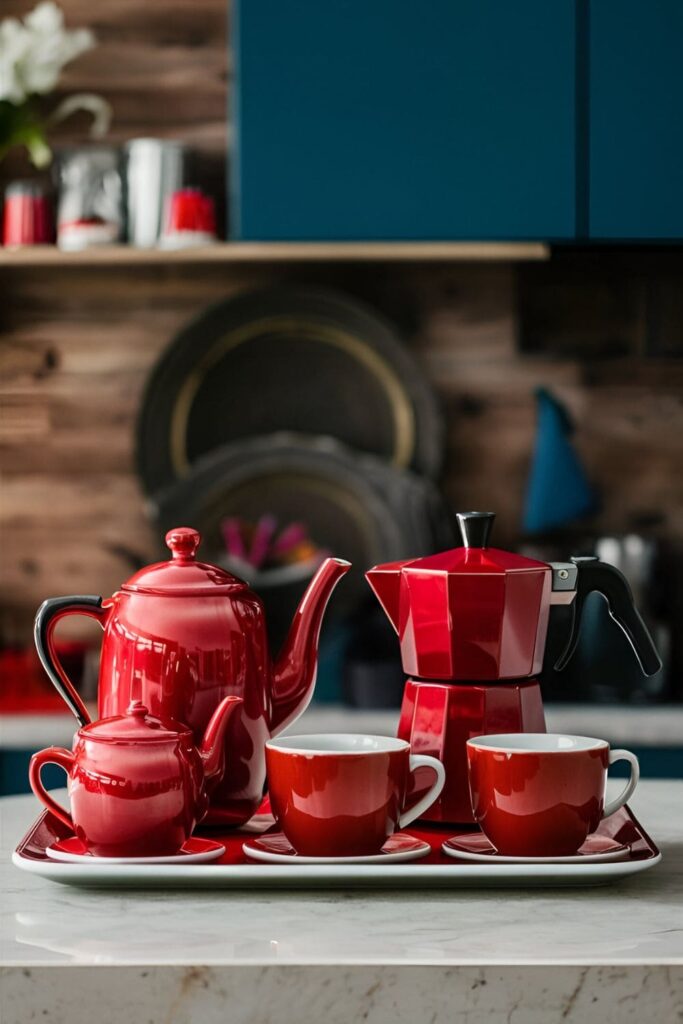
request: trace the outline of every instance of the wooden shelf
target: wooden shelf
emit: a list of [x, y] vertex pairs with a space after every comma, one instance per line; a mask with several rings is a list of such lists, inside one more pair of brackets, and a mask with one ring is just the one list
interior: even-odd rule
[[356, 242], [320, 243], [259, 242], [255, 243], [220, 243], [212, 246], [175, 250], [137, 249], [126, 245], [106, 246], [71, 253], [63, 252], [54, 246], [35, 246], [8, 250], [0, 248], [0, 268], [21, 267], [71, 267], [163, 265], [324, 261], [334, 262], [447, 261], [500, 262], [548, 260], [550, 253], [549, 247], [541, 243], [445, 242]]

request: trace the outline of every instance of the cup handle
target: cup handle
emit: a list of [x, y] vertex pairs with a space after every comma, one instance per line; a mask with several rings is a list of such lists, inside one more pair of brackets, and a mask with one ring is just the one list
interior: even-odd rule
[[608, 817], [614, 813], [624, 805], [631, 797], [638, 783], [640, 775], [639, 764], [637, 757], [630, 751], [623, 749], [618, 749], [609, 751], [609, 759], [608, 764], [611, 765], [617, 761], [621, 760], [625, 760], [629, 762], [631, 766], [631, 772], [629, 780], [622, 792], [618, 797], [606, 804], [602, 816], [603, 819]]
[[40, 751], [32, 756], [29, 767], [29, 780], [31, 788], [38, 799], [62, 822], [73, 831], [74, 825], [70, 814], [55, 801], [45, 789], [42, 783], [40, 775], [43, 765], [51, 763], [62, 767], [69, 777], [73, 768], [74, 762], [74, 755], [64, 748], [56, 747], [51, 747]]
[[433, 769], [436, 774], [435, 782], [421, 799], [409, 809], [404, 810], [399, 819], [398, 825], [400, 830], [416, 819], [432, 805], [442, 792], [446, 779], [446, 773], [443, 764], [436, 758], [426, 755], [415, 755], [411, 754], [409, 760], [409, 770], [411, 774], [419, 767], [428, 767]]

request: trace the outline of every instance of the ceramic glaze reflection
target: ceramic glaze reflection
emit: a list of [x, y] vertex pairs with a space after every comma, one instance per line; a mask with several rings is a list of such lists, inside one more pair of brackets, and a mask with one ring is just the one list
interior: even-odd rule
[[[607, 772], [610, 761], [625, 755], [633, 763], [636, 759], [627, 752], [616, 751], [611, 754], [607, 742], [589, 738], [526, 734], [518, 736], [503, 735], [482, 737], [468, 742], [469, 783], [474, 817], [493, 846], [501, 853], [513, 856], [567, 856], [576, 852], [596, 829], [604, 813]], [[634, 787], [637, 780], [637, 769], [621, 797], [621, 804]]]
[[493, 548], [482, 549], [462, 547], [425, 558], [380, 565], [366, 573], [366, 577], [398, 634], [404, 672], [427, 679], [487, 681], [529, 677], [541, 671], [548, 620], [551, 588], [551, 570], [547, 564]]
[[147, 752], [143, 771], [134, 762], [128, 766], [129, 776], [109, 774], [106, 769], [107, 760], [102, 758], [101, 744], [77, 744], [74, 753], [76, 761], [69, 788], [70, 799], [76, 834], [94, 854], [105, 856], [128, 856], [133, 848], [143, 851], [137, 855], [169, 855], [178, 851], [208, 808], [208, 797], [204, 791], [201, 761], [188, 736], [183, 744], [181, 740], [172, 747]]
[[463, 545], [439, 554], [378, 565], [365, 575], [398, 636], [404, 672], [407, 676], [397, 735], [409, 741], [413, 750], [437, 757], [447, 768], [447, 783], [441, 796], [426, 815], [430, 820], [464, 824], [474, 822], [468, 788], [466, 743], [471, 737], [499, 733], [540, 733], [546, 729], [539, 676], [542, 672], [551, 606], [574, 606], [564, 648], [554, 664], [553, 672], [560, 670], [570, 659], [578, 641], [584, 598], [597, 591], [608, 601], [612, 618], [620, 625], [646, 675], [658, 672], [662, 665], [650, 635], [636, 609], [628, 582], [617, 569], [589, 556], [550, 564], [489, 546], [495, 513], [471, 511], [456, 513]]
[[262, 601], [243, 582], [221, 568], [196, 560], [200, 533], [186, 526], [168, 532], [166, 541], [172, 553], [171, 560], [145, 567], [128, 580], [113, 597], [103, 602], [97, 597], [56, 598], [43, 603], [36, 621], [36, 646], [46, 671], [80, 721], [88, 722], [87, 712], [56, 658], [52, 636], [57, 621], [69, 614], [84, 614], [98, 619], [104, 631], [98, 691], [99, 715], [104, 718], [123, 714], [130, 700], [142, 700], [153, 714], [186, 723], [198, 744], [217, 705], [228, 695], [242, 698], [242, 713], [233, 717], [225, 744], [230, 758], [224, 778], [212, 794], [208, 820], [213, 824], [240, 825], [251, 817], [262, 800], [265, 781], [265, 742], [301, 714], [311, 698], [315, 682], [320, 628], [324, 611], [335, 585], [350, 568], [349, 562], [328, 557], [321, 565], [302, 599], [279, 657], [273, 661], [269, 652]]
[[[198, 747], [194, 745], [192, 734], [188, 728], [169, 719], [156, 719], [141, 702], [133, 701], [124, 715], [101, 720], [79, 729], [72, 752], [59, 748], [48, 748], [34, 755], [30, 762], [29, 776], [32, 789], [45, 806], [73, 831], [92, 854], [105, 857], [170, 856], [178, 852], [208, 809], [210, 789], [219, 782], [225, 770], [225, 735], [230, 717], [242, 706], [239, 698], [230, 695], [220, 703], [209, 722]], [[45, 791], [40, 776], [42, 764], [56, 763], [65, 769], [69, 777], [70, 815]]]
[[447, 781], [440, 798], [427, 813], [428, 820], [464, 823], [473, 822], [467, 777], [466, 740], [486, 732], [542, 731], [545, 724], [540, 688], [533, 676], [541, 671], [551, 600], [552, 573], [549, 564], [487, 546], [494, 514], [471, 512], [458, 515], [464, 546], [426, 557], [378, 565], [365, 575], [397, 633], [406, 680], [397, 735], [410, 742], [412, 750], [439, 758], [447, 768]]
[[[261, 751], [270, 734], [268, 719], [272, 712], [269, 691], [270, 672], [263, 615], [258, 616], [251, 602], [259, 602], [255, 595], [226, 599], [195, 598], [194, 603], [181, 598], [120, 593], [113, 599], [114, 613], [105, 628], [99, 686], [99, 710], [102, 717], [118, 714], [132, 696], [143, 701], [154, 715], [165, 715], [189, 724], [197, 741], [219, 701], [226, 695], [239, 695], [244, 701], [242, 716], [235, 716], [226, 744], [231, 750], [231, 761], [225, 779], [211, 796], [214, 807], [213, 820], [229, 824], [241, 822], [253, 814], [262, 796], [265, 779], [265, 766]], [[250, 634], [254, 644], [246, 643], [246, 634]], [[146, 633], [138, 632], [143, 621]]]
[[[336, 857], [369, 855], [378, 853], [386, 841], [411, 814], [404, 810], [409, 781], [418, 764], [436, 773], [437, 781], [431, 785], [431, 800], [435, 799], [444, 784], [443, 767], [432, 759], [411, 756], [409, 744], [388, 738], [338, 734], [328, 736], [288, 738], [268, 743], [266, 753], [271, 804], [278, 823], [296, 851], [302, 855]], [[413, 801], [416, 816], [423, 801]]]
[[471, 737], [487, 731], [496, 732], [521, 728], [535, 732], [545, 729], [545, 719], [538, 682], [534, 681], [506, 685], [502, 687], [468, 684], [461, 685], [408, 679], [405, 685], [397, 735], [410, 742], [412, 751], [438, 757], [447, 767], [447, 781], [440, 798], [428, 812], [428, 820], [465, 823], [473, 821], [468, 781], [466, 742]]

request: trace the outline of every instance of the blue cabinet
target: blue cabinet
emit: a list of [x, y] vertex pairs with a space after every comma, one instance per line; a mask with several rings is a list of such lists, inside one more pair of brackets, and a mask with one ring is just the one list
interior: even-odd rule
[[245, 240], [573, 239], [576, 227], [575, 130], [575, 0], [432, 0], [421, 4], [411, 0], [242, 0], [237, 5], [234, 33], [236, 79], [231, 236]]
[[238, 0], [235, 29], [236, 93], [231, 235], [246, 240], [417, 240], [506, 239], [658, 241], [683, 239], [683, 0], [431, 0], [423, 5], [407, 0]]
[[590, 122], [589, 171], [590, 238], [620, 240], [662, 240], [683, 238], [683, 0], [590, 0], [589, 47], [589, 118]]

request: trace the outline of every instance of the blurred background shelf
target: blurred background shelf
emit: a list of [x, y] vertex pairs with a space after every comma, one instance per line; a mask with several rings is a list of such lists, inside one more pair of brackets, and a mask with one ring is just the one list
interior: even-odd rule
[[[683, 727], [683, 708], [679, 705], [617, 707], [573, 703], [564, 705], [551, 704], [546, 706], [547, 729], [557, 732], [606, 737], [614, 748], [623, 746], [634, 751], [639, 758], [643, 775], [649, 778], [683, 778], [683, 750], [679, 742]], [[69, 714], [53, 713], [49, 714], [16, 714], [0, 716], [0, 794], [28, 791], [27, 766], [32, 752], [45, 746], [60, 745], [70, 747], [76, 726], [75, 719]], [[360, 710], [332, 704], [312, 707], [286, 731], [295, 734], [353, 731], [379, 735], [395, 735], [399, 710]], [[64, 786], [64, 773], [54, 766], [46, 766], [44, 777], [49, 788]], [[91, 714], [96, 717], [96, 707], [90, 705]], [[621, 774], [617, 766], [610, 774]]]
[[[680, 738], [683, 731], [683, 706], [671, 704], [656, 706], [602, 706], [585, 703], [548, 704], [545, 708], [548, 730], [581, 735], [604, 735], [612, 745], [659, 747], [680, 746]], [[399, 709], [355, 709], [342, 705], [316, 703], [286, 731], [292, 734], [326, 732], [355, 731], [381, 735], [396, 735]], [[56, 712], [48, 714], [7, 714], [0, 716], [0, 751], [17, 750], [35, 750], [51, 744], [70, 746], [77, 724], [72, 714]], [[97, 716], [96, 705], [87, 703], [93, 719]]]
[[523, 243], [460, 242], [454, 243], [341, 242], [319, 243], [258, 242], [254, 243], [224, 243], [204, 247], [173, 250], [142, 249], [121, 245], [92, 248], [77, 252], [65, 252], [53, 246], [31, 246], [10, 250], [0, 249], [0, 267], [71, 267], [160, 265], [329, 261], [334, 262], [447, 261], [496, 262], [536, 261], [549, 259], [550, 250], [547, 245], [535, 242]]

